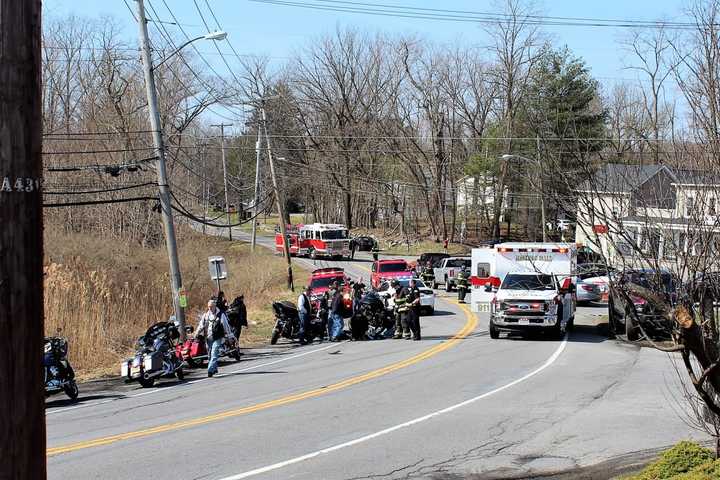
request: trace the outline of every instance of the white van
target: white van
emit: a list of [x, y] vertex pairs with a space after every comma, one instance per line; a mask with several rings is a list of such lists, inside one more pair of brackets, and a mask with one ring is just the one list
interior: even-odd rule
[[[575, 313], [575, 297], [573, 275], [576, 268], [577, 249], [573, 244], [532, 243], [502, 243], [490, 248], [478, 248], [472, 250], [471, 307], [474, 312], [486, 312], [491, 314], [490, 328], [491, 338], [497, 338], [500, 331], [552, 330], [561, 335], [573, 324]], [[505, 282], [509, 274], [513, 275]]]

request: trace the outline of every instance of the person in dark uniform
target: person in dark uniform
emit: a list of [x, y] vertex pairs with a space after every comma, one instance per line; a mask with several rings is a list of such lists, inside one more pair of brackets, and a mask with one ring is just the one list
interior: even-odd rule
[[423, 268], [422, 266], [421, 278], [426, 285], [432, 285], [434, 280], [434, 271], [432, 267], [432, 261], [428, 260]]
[[351, 254], [351, 260], [354, 260], [354, 257], [357, 246], [357, 242], [355, 238], [351, 238], [349, 242], [349, 246]]
[[379, 249], [377, 243], [371, 249], [373, 260], [374, 261], [378, 261], [379, 253]]
[[395, 323], [395, 330], [394, 339], [411, 338], [410, 329], [407, 320], [409, 309], [407, 298], [408, 291], [404, 288], [402, 288], [397, 280], [393, 280], [391, 285], [394, 290], [393, 297], [394, 295]]
[[457, 276], [456, 281], [456, 286], [458, 293], [458, 303], [465, 303], [465, 298], [468, 291], [470, 287], [469, 278], [469, 273], [466, 266], [464, 264]]
[[[406, 317], [406, 323], [412, 333], [412, 339], [416, 341], [421, 340], [420, 316], [421, 300], [421, 295], [414, 278], [410, 280], [409, 285], [405, 290], [404, 288], [406, 301], [408, 309]], [[408, 334], [405, 338], [409, 338]]]

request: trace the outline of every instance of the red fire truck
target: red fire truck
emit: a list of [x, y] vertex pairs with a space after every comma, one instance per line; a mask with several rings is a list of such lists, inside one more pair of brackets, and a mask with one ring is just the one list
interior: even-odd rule
[[[345, 226], [337, 224], [329, 224], [313, 223], [313, 224], [289, 226], [285, 229], [288, 236], [290, 255], [307, 256], [314, 258], [323, 256], [336, 258], [349, 257], [350, 253], [348, 230]], [[275, 239], [276, 251], [280, 252], [284, 250], [282, 235], [278, 232]]]

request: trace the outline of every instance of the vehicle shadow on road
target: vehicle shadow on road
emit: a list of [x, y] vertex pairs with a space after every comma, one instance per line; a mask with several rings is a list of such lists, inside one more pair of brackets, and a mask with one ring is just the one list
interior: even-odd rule
[[[608, 340], [607, 333], [607, 324], [601, 324], [596, 326], [588, 325], [575, 325], [572, 330], [568, 334], [567, 341], [573, 343], [601, 343]], [[505, 338], [511, 340], [554, 341], [558, 341], [557, 337], [539, 332], [534, 333], [530, 332], [523, 333], [519, 332], [509, 332]]]
[[116, 399], [125, 397], [125, 395], [119, 394], [109, 394], [107, 395], [97, 395], [79, 396], [76, 400], [72, 400], [68, 398], [60, 398], [51, 401], [47, 401], [45, 404], [46, 409], [52, 409], [54, 408], [71, 406], [83, 404], [83, 403], [95, 400]]
[[607, 323], [601, 323], [597, 325], [575, 325], [573, 329], [568, 336], [568, 342], [581, 343], [601, 343], [608, 340], [608, 334], [607, 336], [608, 328]]

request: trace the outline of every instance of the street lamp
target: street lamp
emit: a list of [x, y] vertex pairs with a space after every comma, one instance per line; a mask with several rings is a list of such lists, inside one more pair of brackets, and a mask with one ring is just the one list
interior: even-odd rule
[[181, 341], [185, 341], [186, 337], [185, 326], [185, 311], [186, 301], [183, 292], [182, 283], [173, 218], [170, 191], [167, 176], [165, 156], [165, 149], [162, 134], [162, 128], [158, 105], [157, 92], [154, 76], [154, 70], [180, 51], [184, 47], [199, 39], [220, 40], [226, 38], [226, 32], [214, 32], [189, 40], [166, 57], [158, 64], [153, 67], [147, 27], [147, 22], [143, 0], [136, 0], [137, 8], [141, 54], [143, 65], [148, 103], [149, 119], [152, 131], [157, 167], [159, 198], [170, 267], [170, 277], [173, 296], [173, 306], [180, 333]]
[[198, 40], [207, 40], [222, 41], [227, 37], [227, 33], [223, 31], [214, 31], [197, 37], [189, 40], [184, 43], [163, 59], [156, 65], [152, 67], [152, 71], [158, 68], [168, 60], [181, 51], [185, 47], [190, 44]]
[[542, 232], [543, 242], [547, 242], [547, 230], [546, 221], [545, 206], [542, 177], [541, 164], [539, 159], [531, 159], [523, 156], [512, 154], [502, 154], [501, 159], [505, 161], [509, 161], [514, 159], [518, 159], [524, 161], [530, 162], [537, 163], [540, 182], [540, 188], [541, 214]]

